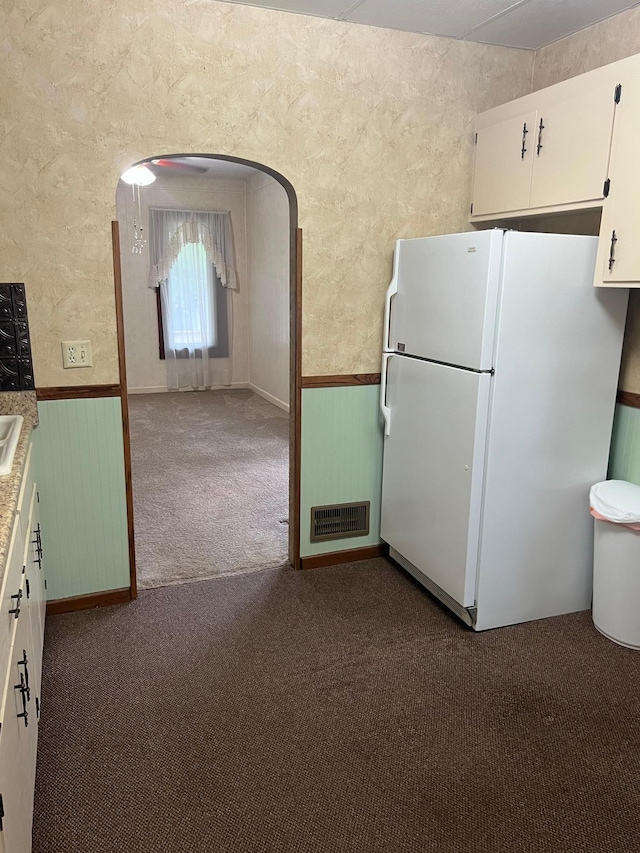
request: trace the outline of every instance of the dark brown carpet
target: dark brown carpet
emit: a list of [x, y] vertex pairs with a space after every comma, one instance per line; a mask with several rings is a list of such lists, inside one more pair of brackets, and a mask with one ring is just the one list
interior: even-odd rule
[[221, 853], [423, 853], [548, 853], [624, 853], [640, 850], [640, 653], [615, 646], [594, 631], [588, 612], [480, 634], [468, 632], [398, 570], [382, 560], [305, 572], [277, 569], [143, 592], [135, 604], [52, 618], [48, 621], [33, 853], [177, 853], [183, 851]]

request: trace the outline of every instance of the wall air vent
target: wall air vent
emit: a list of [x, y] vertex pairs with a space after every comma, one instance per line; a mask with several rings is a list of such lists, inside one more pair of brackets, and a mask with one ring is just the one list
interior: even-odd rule
[[368, 535], [369, 527], [370, 501], [311, 507], [311, 533], [310, 538], [312, 542]]

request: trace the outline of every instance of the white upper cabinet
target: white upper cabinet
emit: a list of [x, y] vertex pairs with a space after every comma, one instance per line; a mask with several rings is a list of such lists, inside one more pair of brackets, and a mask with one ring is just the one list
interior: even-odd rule
[[533, 173], [528, 207], [533, 209], [572, 203], [600, 202], [604, 197], [604, 184], [607, 178], [615, 105], [615, 86], [607, 80], [593, 87], [589, 85], [579, 92], [568, 92], [566, 97], [546, 99], [542, 91], [535, 131], [531, 144], [533, 156]]
[[616, 91], [619, 62], [555, 85], [478, 115], [476, 121], [476, 151], [471, 222], [601, 206], [605, 195], [605, 182], [608, 176], [610, 150], [616, 110]]
[[473, 216], [517, 210], [528, 207], [530, 194], [533, 158], [532, 145], [537, 114], [533, 111], [521, 114], [478, 129], [476, 140], [475, 175], [473, 197]]
[[640, 287], [640, 173], [638, 149], [640, 142], [640, 58], [638, 54], [568, 80], [478, 115], [476, 121], [476, 152], [471, 223], [601, 208], [602, 212], [594, 286]]
[[640, 62], [632, 73], [626, 76], [621, 88], [620, 102], [617, 108], [615, 136], [612, 151], [610, 173], [610, 192], [603, 205], [595, 282], [596, 286], [640, 287], [640, 163], [639, 151], [640, 141]]

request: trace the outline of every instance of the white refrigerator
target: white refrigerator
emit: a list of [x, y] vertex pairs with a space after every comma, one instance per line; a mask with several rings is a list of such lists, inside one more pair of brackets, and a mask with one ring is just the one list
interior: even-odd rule
[[397, 241], [393, 277], [386, 299], [381, 390], [381, 406], [385, 424], [381, 536], [390, 546], [390, 556], [475, 630], [481, 630], [590, 608], [592, 584], [592, 520], [589, 513], [589, 487], [606, 476], [628, 295], [627, 289], [597, 289], [592, 286], [597, 243], [594, 237], [494, 230]]

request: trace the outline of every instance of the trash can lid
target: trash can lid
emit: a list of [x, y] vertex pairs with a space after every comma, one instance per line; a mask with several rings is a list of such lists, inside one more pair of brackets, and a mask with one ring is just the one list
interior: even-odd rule
[[631, 483], [623, 480], [609, 480], [595, 484], [590, 490], [590, 505], [600, 515], [612, 522], [626, 524], [640, 523], [640, 486]]

